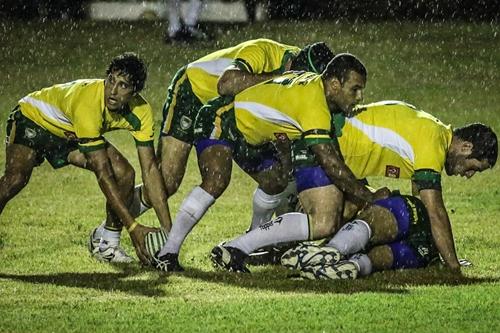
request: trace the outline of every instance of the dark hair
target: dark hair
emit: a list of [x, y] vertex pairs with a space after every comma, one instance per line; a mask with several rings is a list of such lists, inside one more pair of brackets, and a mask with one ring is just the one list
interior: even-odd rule
[[134, 53], [130, 52], [126, 52], [113, 58], [106, 71], [107, 76], [114, 71], [118, 71], [124, 74], [129, 76], [135, 92], [140, 92], [144, 87], [145, 82], [147, 78], [147, 68], [143, 60]]
[[329, 62], [333, 59], [335, 55], [324, 42], [317, 42], [304, 47], [292, 61], [291, 70], [300, 71], [314, 72], [319, 74], [323, 72]]
[[347, 53], [342, 53], [335, 56], [328, 64], [322, 74], [325, 79], [330, 79], [333, 77], [337, 78], [343, 84], [348, 78], [349, 72], [352, 71], [356, 72], [363, 76], [366, 80], [367, 75], [367, 71], [364, 65], [358, 58], [351, 54]]
[[489, 127], [480, 123], [473, 123], [460, 128], [455, 128], [453, 134], [459, 139], [473, 143], [472, 154], [467, 158], [472, 158], [480, 160], [488, 159], [487, 160], [491, 168], [494, 166], [497, 160], [498, 152], [498, 143], [496, 133]]

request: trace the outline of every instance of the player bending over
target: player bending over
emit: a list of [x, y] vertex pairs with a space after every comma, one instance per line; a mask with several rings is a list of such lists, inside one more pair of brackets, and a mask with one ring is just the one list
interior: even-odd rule
[[128, 209], [133, 201], [135, 176], [135, 171], [125, 157], [108, 141], [103, 137], [104, 133], [118, 129], [127, 130], [134, 137], [142, 173], [142, 179], [148, 192], [151, 202], [163, 227], [170, 229], [170, 219], [166, 193], [156, 161], [153, 142], [153, 113], [149, 103], [138, 93], [143, 89], [147, 74], [146, 67], [142, 60], [132, 53], [124, 53], [111, 61], [106, 72], [106, 79], [84, 79], [56, 85], [31, 93], [19, 100], [18, 104], [11, 113], [8, 120], [7, 129], [5, 174], [0, 178], [0, 214], [8, 202], [24, 188], [29, 180], [33, 169], [46, 160], [56, 169], [70, 164], [94, 172], [98, 183], [107, 201], [107, 221], [93, 232], [94, 242], [92, 252], [100, 260], [115, 262], [129, 262], [133, 259], [127, 255], [119, 245], [122, 226], [127, 228], [138, 256], [145, 263], [149, 261], [147, 252], [144, 247], [144, 236], [153, 229], [137, 224]]

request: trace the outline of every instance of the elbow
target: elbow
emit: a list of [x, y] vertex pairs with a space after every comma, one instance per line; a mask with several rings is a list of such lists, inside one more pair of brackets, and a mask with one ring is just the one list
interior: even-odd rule
[[231, 86], [230, 88], [229, 80], [223, 75], [219, 80], [217, 86], [218, 94], [221, 96], [225, 96], [232, 95]]

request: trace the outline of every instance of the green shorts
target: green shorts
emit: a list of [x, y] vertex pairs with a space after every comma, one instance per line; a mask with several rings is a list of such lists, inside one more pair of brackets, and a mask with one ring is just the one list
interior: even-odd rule
[[245, 172], [252, 174], [260, 172], [269, 168], [274, 164], [278, 162], [279, 156], [274, 146], [271, 142], [256, 146], [249, 145], [245, 140], [241, 132], [237, 129], [232, 97], [219, 97], [211, 100], [201, 109], [199, 115], [196, 120], [194, 128], [196, 149], [198, 154], [208, 147], [215, 144], [222, 144], [231, 147], [233, 159]]
[[23, 115], [18, 106], [10, 113], [7, 124], [7, 131], [6, 144], [18, 144], [26, 146], [34, 150], [36, 154], [36, 165], [40, 165], [46, 159], [51, 165], [55, 169], [68, 165], [68, 156], [70, 152], [78, 149], [78, 142], [72, 141], [56, 136]]
[[190, 144], [194, 143], [194, 123], [200, 109], [203, 105], [202, 103], [193, 92], [191, 85], [186, 73], [186, 65], [177, 72], [168, 88], [167, 96], [165, 104], [163, 108], [163, 118], [161, 126], [161, 136], [171, 136]]

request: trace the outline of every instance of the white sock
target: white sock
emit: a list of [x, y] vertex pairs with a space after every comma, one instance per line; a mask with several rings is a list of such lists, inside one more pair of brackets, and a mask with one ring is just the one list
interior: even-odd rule
[[289, 213], [280, 216], [239, 237], [234, 240], [227, 243], [225, 245], [237, 248], [241, 250], [247, 254], [251, 253], [257, 249], [263, 247], [284, 242], [309, 240], [309, 223], [307, 214], [297, 213]]
[[180, 0], [166, 0], [167, 13], [168, 19], [168, 33], [171, 38], [175, 33], [179, 31], [181, 27], [181, 23], [180, 19], [181, 15], [181, 8]]
[[372, 273], [372, 263], [368, 255], [360, 253], [357, 253], [350, 257], [348, 260], [352, 262], [357, 266], [359, 274], [362, 276], [366, 276]]
[[112, 231], [105, 228], [103, 228], [103, 230], [99, 246], [100, 250], [103, 250], [109, 247], [115, 247], [119, 245], [120, 241], [121, 231]]
[[185, 17], [184, 21], [188, 27], [194, 28], [198, 21], [199, 16], [201, 12], [203, 4], [202, 1], [198, 0], [190, 0], [188, 10]]
[[357, 219], [344, 225], [333, 237], [325, 246], [330, 246], [335, 248], [341, 252], [345, 256], [361, 251], [367, 244], [371, 236], [371, 228], [364, 220]]
[[143, 195], [143, 189], [144, 185], [142, 184], [138, 184], [140, 185], [135, 186], [134, 191], [133, 200], [130, 206], [129, 207], [129, 211], [132, 216], [132, 217], [136, 218], [140, 216], [145, 213], [145, 212], [151, 208], [145, 201]]
[[198, 222], [209, 208], [215, 201], [214, 197], [197, 185], [183, 202], [175, 219], [170, 232], [166, 243], [160, 251], [158, 256], [162, 256], [168, 253], [179, 253], [181, 245], [191, 230]]
[[95, 233], [93, 234], [93, 238], [94, 240], [101, 239], [103, 234], [106, 221], [105, 219], [96, 229]]
[[280, 203], [282, 199], [282, 193], [274, 195], [270, 195], [266, 193], [261, 189], [257, 188], [254, 193], [253, 198], [253, 212], [250, 230], [252, 230], [258, 227], [262, 224], [269, 221], [272, 217], [277, 207]]

